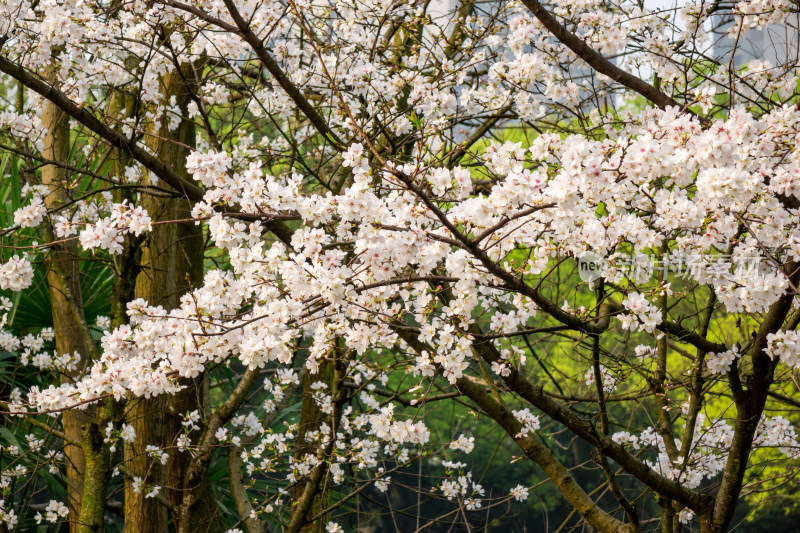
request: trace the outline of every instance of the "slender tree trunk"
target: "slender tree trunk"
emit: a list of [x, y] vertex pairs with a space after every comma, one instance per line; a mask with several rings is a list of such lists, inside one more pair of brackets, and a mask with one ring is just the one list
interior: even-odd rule
[[[304, 385], [303, 412], [307, 425], [303, 428], [302, 421], [298, 436], [298, 447], [295, 455], [301, 457], [308, 453], [315, 455], [319, 462], [312, 470], [309, 476], [296, 485], [292, 495], [292, 512], [290, 521], [285, 530], [289, 533], [314, 532], [324, 532], [327, 520], [324, 516], [313, 520], [329, 504], [330, 492], [328, 485], [329, 466], [333, 456], [343, 406], [346, 402], [346, 396], [341, 389], [346, 367], [344, 349], [338, 354], [334, 353], [332, 359], [321, 362], [319, 371], [314, 377], [306, 375]], [[311, 396], [306, 396], [306, 391], [311, 392], [310, 386], [313, 382], [324, 381], [328, 386], [327, 390], [330, 394], [333, 404], [331, 414], [326, 415], [320, 410]], [[316, 429], [324, 422], [328, 423], [331, 433], [331, 439], [323, 446], [310, 446], [299, 436]]]
[[[318, 373], [312, 375], [310, 372], [306, 374], [303, 383], [303, 396], [297, 443], [294, 452], [294, 458], [301, 461], [306, 454], [317, 455], [318, 451], [317, 446], [306, 441], [306, 435], [310, 432], [318, 430], [322, 423], [327, 421], [331, 417], [322, 412], [313, 397], [315, 390], [311, 388], [312, 384], [319, 381], [326, 383], [330, 392], [334, 379], [334, 365], [331, 360], [320, 361]], [[314, 487], [313, 498], [307, 514], [303, 519], [307, 521], [300, 530], [305, 533], [322, 533], [326, 527], [323, 521], [311, 522], [310, 518], [319, 513], [325, 506], [327, 496], [324, 490]], [[292, 497], [293, 507], [298, 503], [306, 492], [309, 481], [308, 479], [302, 479], [295, 484], [291, 493]]]
[[[78, 353], [81, 358], [77, 371], [72, 376], [65, 376], [63, 380], [70, 380], [85, 368], [89, 351], [84, 333], [85, 328], [80, 285], [76, 243], [72, 241], [51, 247], [47, 260], [47, 278], [55, 335], [56, 350], [59, 354]], [[67, 116], [48, 100], [43, 106], [42, 121], [46, 129], [42, 154], [45, 159], [67, 164], [70, 152], [70, 133]], [[85, 465], [83, 450], [73, 445], [65, 444], [66, 469], [68, 488], [68, 506], [70, 510], [70, 532], [78, 531], [78, 518], [80, 513]], [[44, 201], [48, 209], [55, 209], [67, 200], [66, 183], [70, 176], [62, 167], [55, 165], [46, 165], [42, 167], [42, 183], [50, 190]], [[82, 427], [93, 419], [93, 408], [82, 410], [68, 410], [62, 414], [63, 431], [71, 441], [81, 441]]]

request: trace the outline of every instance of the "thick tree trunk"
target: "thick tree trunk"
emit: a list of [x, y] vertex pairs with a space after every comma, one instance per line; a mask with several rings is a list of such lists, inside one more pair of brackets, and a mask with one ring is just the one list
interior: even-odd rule
[[[163, 399], [159, 398], [147, 399], [129, 398], [126, 407], [126, 422], [135, 428], [136, 437], [133, 443], [126, 443], [124, 447], [125, 464], [133, 476], [141, 478], [148, 485], [157, 485], [163, 488], [166, 483], [166, 470], [160, 461], [148, 456], [146, 450], [147, 445], [161, 446], [165, 439], [165, 423]], [[125, 482], [124, 506], [125, 532], [137, 533], [166, 531], [168, 519], [167, 509], [153, 498], [146, 498], [144, 492], [135, 493], [132, 479], [128, 478]]]
[[[52, 247], [47, 257], [47, 278], [54, 326], [56, 350], [60, 354], [77, 353], [82, 357], [76, 375], [85, 367], [89, 350], [85, 336], [83, 309], [78, 268], [76, 243], [72, 241]], [[46, 102], [43, 106], [42, 121], [46, 129], [42, 154], [45, 159], [67, 164], [70, 151], [70, 133], [67, 116], [52, 103]], [[68, 488], [68, 506], [70, 510], [70, 532], [77, 532], [85, 467], [83, 451], [74, 445], [65, 444], [66, 469]], [[57, 165], [45, 165], [42, 169], [42, 183], [50, 190], [44, 201], [49, 209], [53, 209], [64, 203], [67, 199], [65, 184], [70, 174]], [[63, 430], [71, 441], [81, 441], [82, 426], [92, 420], [94, 409], [65, 411], [62, 416]], [[69, 380], [74, 376], [65, 376], [64, 380]]]
[[[130, 398], [126, 417], [137, 432], [136, 444], [125, 448], [126, 462], [133, 475], [165, 488], [172, 503], [179, 506], [182, 496], [182, 483], [189, 455], [174, 448], [176, 438], [183, 431], [182, 414], [198, 409], [202, 412], [203, 380], [185, 382], [186, 388], [174, 396], [147, 399]], [[143, 269], [136, 280], [136, 296], [146, 298], [152, 305], [161, 305], [168, 309], [177, 307], [183, 294], [203, 281], [203, 240], [201, 227], [191, 222], [155, 225], [143, 252]], [[192, 121], [184, 120], [176, 131], [171, 132], [165, 127], [160, 128], [150, 145], [157, 158], [185, 178], [189, 178], [184, 166], [191, 146], [195, 145], [195, 130]], [[132, 486], [128, 481], [125, 492], [126, 532], [159, 532], [168, 530], [168, 514], [165, 507], [153, 499], [147, 499], [133, 493]], [[149, 196], [143, 203], [154, 221], [165, 221], [190, 218], [191, 205], [187, 200]], [[164, 100], [168, 101], [174, 95], [180, 108], [185, 112], [192, 88], [183, 81], [192, 77], [188, 66], [183, 73], [173, 72], [163, 78]], [[170, 448], [167, 465], [163, 466], [146, 455], [145, 448], [149, 444]], [[215, 506], [209, 499], [203, 510], [205, 524], [213, 524]], [[159, 181], [153, 184], [162, 188], [170, 188], [167, 184]]]

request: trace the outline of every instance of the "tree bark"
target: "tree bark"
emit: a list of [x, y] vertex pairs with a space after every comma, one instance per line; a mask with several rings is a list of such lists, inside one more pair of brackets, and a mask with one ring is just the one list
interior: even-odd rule
[[[766, 404], [769, 388], [772, 383], [777, 362], [772, 360], [766, 353], [769, 335], [780, 330], [790, 313], [795, 297], [794, 293], [788, 292], [770, 307], [758, 329], [750, 354], [752, 372], [748, 379], [749, 387], [744, 389], [740, 380], [738, 368], [735, 361], [728, 375], [737, 411], [733, 437], [719, 489], [715, 497], [712, 522], [709, 531], [720, 533], [728, 529], [740, 497], [745, 474], [757, 428]], [[800, 280], [799, 264], [790, 261], [783, 267], [791, 285], [796, 285]]]
[[228, 449], [228, 458], [229, 474], [231, 494], [235, 504], [238, 513], [248, 533], [263, 533], [266, 529], [264, 523], [257, 517], [251, 515], [254, 510], [251, 503], [245, 487], [243, 481], [241, 450], [238, 446], [233, 446]]
[[[146, 455], [145, 448], [149, 444], [165, 448], [174, 446], [176, 438], [183, 430], [181, 414], [197, 409], [202, 410], [203, 380], [187, 380], [185, 389], [173, 396], [152, 398], [129, 398], [127, 417], [137, 433], [136, 443], [126, 447], [126, 461], [132, 474], [154, 484], [167, 488], [169, 498], [177, 508], [182, 500], [182, 484], [189, 454], [169, 448], [169, 457], [166, 467]], [[136, 281], [136, 296], [144, 298], [152, 305], [161, 305], [168, 309], [177, 307], [183, 294], [202, 281], [203, 269], [203, 245], [202, 228], [190, 222], [155, 225], [144, 248], [142, 256], [143, 268]], [[183, 179], [191, 179], [185, 169], [185, 162], [190, 150], [186, 147], [195, 145], [195, 129], [192, 120], [183, 120], [175, 133], [161, 125], [149, 145], [156, 158], [172, 169]], [[141, 533], [167, 531], [169, 518], [166, 508], [154, 500], [135, 496], [130, 482], [126, 482], [125, 501], [126, 531]], [[188, 200], [149, 196], [142, 202], [154, 221], [184, 220], [190, 216], [191, 206]], [[175, 95], [178, 107], [185, 112], [193, 88], [185, 83], [183, 79], [191, 79], [190, 67], [183, 67], [185, 72], [174, 71], [164, 76], [162, 83], [165, 102]], [[202, 511], [205, 521], [212, 525], [216, 506], [208, 498]], [[153, 185], [163, 188], [171, 188], [168, 184], [151, 175]]]
[[78, 533], [99, 533], [104, 531], [104, 515], [107, 489], [109, 484], [111, 459], [110, 447], [104, 441], [104, 430], [107, 423], [114, 418], [115, 401], [109, 398], [98, 408], [95, 420], [85, 425], [82, 434], [82, 444], [85, 460], [85, 470], [84, 489], [78, 528]]
[[[303, 383], [301, 414], [298, 430], [298, 437], [293, 457], [300, 462], [306, 454], [318, 454], [317, 447], [306, 441], [306, 433], [320, 429], [320, 425], [331, 417], [321, 411], [313, 397], [315, 391], [310, 387], [314, 383], [320, 381], [326, 383], [329, 391], [334, 385], [334, 363], [328, 360], [324, 360], [319, 362], [319, 369], [316, 374], [306, 373]], [[308, 506], [308, 511], [304, 520], [318, 514], [325, 506], [326, 496], [323, 491], [317, 491], [318, 487], [312, 487], [313, 494]], [[313, 479], [300, 479], [291, 490], [293, 504], [297, 506], [307, 491], [309, 483], [314, 483]], [[309, 520], [300, 530], [304, 533], [323, 533], [325, 525], [320, 521], [314, 523]]]
[[[47, 278], [55, 335], [55, 342], [57, 354], [79, 354], [81, 359], [76, 372], [62, 378], [65, 382], [71, 380], [85, 368], [90, 350], [84, 335], [85, 325], [80, 284], [76, 241], [54, 245], [47, 257]], [[64, 164], [68, 163], [70, 151], [70, 132], [67, 115], [54, 104], [48, 101], [43, 104], [42, 121], [45, 128], [42, 156], [46, 159]], [[66, 443], [65, 448], [67, 491], [67, 505], [70, 511], [70, 531], [75, 533], [78, 529], [85, 466], [84, 453], [79, 447]], [[48, 210], [56, 209], [67, 200], [66, 184], [71, 175], [59, 165], [44, 165], [41, 172], [42, 182], [50, 191], [44, 200]], [[62, 414], [63, 431], [71, 441], [80, 441], [83, 426], [93, 419], [93, 407], [85, 410], [68, 410]]]
[[187, 466], [182, 488], [184, 490], [179, 510], [180, 518], [177, 525], [177, 533], [192, 533], [200, 531], [216, 531], [224, 528], [215, 512], [209, 512], [208, 506], [215, 505], [208, 492], [207, 468], [217, 448], [218, 442], [216, 431], [225, 425], [245, 402], [260, 374], [258, 367], [247, 370], [226, 400], [209, 416], [201, 435], [197, 442], [193, 456], [186, 462]]

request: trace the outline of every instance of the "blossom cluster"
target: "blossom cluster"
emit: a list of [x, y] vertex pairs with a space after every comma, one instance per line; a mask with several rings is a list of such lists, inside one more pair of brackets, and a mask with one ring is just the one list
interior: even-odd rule
[[[54, 330], [11, 331], [11, 300], [2, 299], [1, 349], [15, 352], [19, 366], [43, 372], [42, 385], [10, 391], [8, 405], [13, 415], [87, 409], [100, 399], [151, 398], [180, 392], [187, 382], [220, 367], [235, 374], [259, 372], [257, 410], [237, 410], [206, 439], [236, 450], [249, 477], [276, 481], [259, 502], [259, 514], [291, 507], [286, 489], [326, 467], [335, 486], [362, 481], [384, 493], [394, 486], [390, 466], [474, 452], [477, 438], [466, 428], [440, 438], [420, 413], [437, 385], [461, 394], [464, 383], [478, 384], [506, 402], [513, 381], [548, 369], [564, 345], [535, 354], [527, 335], [568, 329], [597, 339], [592, 367], [585, 374], [584, 339], [568, 337], [576, 383], [607, 394], [637, 385], [635, 376], [652, 374], [656, 350], [639, 343], [633, 354], [600, 342], [601, 323], [637, 343], [652, 336], [683, 356], [694, 339], [698, 374], [713, 385], [731, 376], [749, 340], [722, 326], [712, 351], [682, 330], [683, 297], [707, 291], [715, 316], [747, 325], [797, 289], [784, 265], [800, 260], [800, 148], [800, 110], [790, 102], [798, 83], [797, 68], [758, 60], [740, 68], [707, 61], [714, 39], [705, 32], [713, 12], [704, 2], [686, 4], [677, 17], [633, 3], [553, 2], [547, 8], [573, 33], [602, 56], [619, 56], [619, 66], [654, 77], [664, 95], [687, 95], [679, 105], [654, 106], [631, 100], [628, 88], [591, 69], [571, 48], [561, 45], [533, 13], [520, 2], [499, 2], [474, 11], [428, 9], [423, 2], [324, 0], [312, 2], [131, 2], [114, 8], [95, 1], [0, 2], [2, 57], [37, 75], [85, 115], [94, 135], [75, 134], [76, 159], [98, 154], [98, 164], [63, 165], [64, 182], [23, 186], [6, 228], [10, 250], [0, 262], [0, 290], [20, 293], [33, 285], [35, 265], [47, 265], [63, 244], [121, 271], [120, 254], [143, 243], [159, 224], [201, 224], [210, 252], [202, 279], [190, 279], [176, 306], [140, 298], [125, 302], [128, 315], [99, 321], [99, 356], [53, 350]], [[736, 428], [725, 417], [709, 421], [701, 413], [683, 429], [693, 437], [675, 458], [657, 428], [616, 432], [611, 439], [625, 448], [649, 448], [646, 467], [693, 490], [723, 471]], [[45, 100], [29, 91], [15, 111], [0, 111], [0, 132], [17, 140], [45, 165]], [[484, 507], [487, 492], [462, 462], [446, 460], [435, 493], [472, 511]], [[785, 21], [794, 7], [785, 0], [744, 0], [733, 6], [735, 35]], [[145, 442], [145, 455], [157, 465], [195, 449], [209, 414], [198, 408], [187, 412], [173, 448]], [[796, 458], [797, 436], [789, 419], [762, 418], [753, 444]], [[800, 336], [791, 330], [768, 333], [766, 355], [788, 368], [800, 367]], [[321, 414], [312, 428], [275, 419], [307, 380], [304, 398]], [[164, 80], [203, 60], [190, 103], [163, 93]], [[511, 407], [517, 440], [538, 438], [544, 416], [526, 404]], [[114, 450], [141, 437], [127, 421], [102, 427], [104, 443]], [[597, 269], [592, 279], [561, 279], [578, 258], [591, 257]], [[63, 458], [33, 437], [14, 456], [36, 449], [53, 469]], [[151, 206], [184, 194], [194, 200], [191, 208], [148, 212]], [[156, 499], [164, 488], [136, 475], [134, 492]], [[672, 387], [687, 367], [670, 356], [662, 373]], [[68, 513], [63, 504], [52, 500], [41, 518], [56, 522]], [[189, 157], [168, 166], [157, 158], [179, 145]], [[693, 258], [681, 280], [667, 267], [680, 256]], [[188, 126], [199, 135], [188, 144], [164, 138]], [[2, 474], [5, 485], [29, 472], [21, 465]], [[415, 386], [396, 394], [384, 388], [411, 377]], [[530, 490], [520, 483], [507, 496], [524, 502]], [[114, 145], [113, 170], [103, 175], [107, 146]], [[136, 86], [136, 106], [114, 100]], [[13, 527], [17, 516], [0, 504], [0, 519]], [[112, 95], [109, 110], [99, 108], [98, 94]], [[565, 299], [554, 283], [576, 287]], [[594, 101], [611, 102], [609, 110], [589, 109]], [[231, 31], [242, 19], [253, 32]], [[691, 511], [681, 510], [678, 520], [691, 521]], [[538, 125], [530, 139], [525, 124]]]

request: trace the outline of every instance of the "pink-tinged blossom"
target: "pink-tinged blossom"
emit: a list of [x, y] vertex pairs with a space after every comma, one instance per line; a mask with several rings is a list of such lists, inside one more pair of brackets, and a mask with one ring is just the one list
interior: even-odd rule
[[26, 288], [32, 283], [34, 272], [32, 266], [25, 256], [21, 257], [14, 255], [11, 259], [4, 263], [0, 264], [0, 289], [15, 291], [20, 291]]
[[26, 228], [35, 227], [41, 224], [47, 213], [47, 209], [42, 198], [37, 196], [32, 199], [31, 203], [19, 209], [14, 212], [14, 223], [21, 228]]

